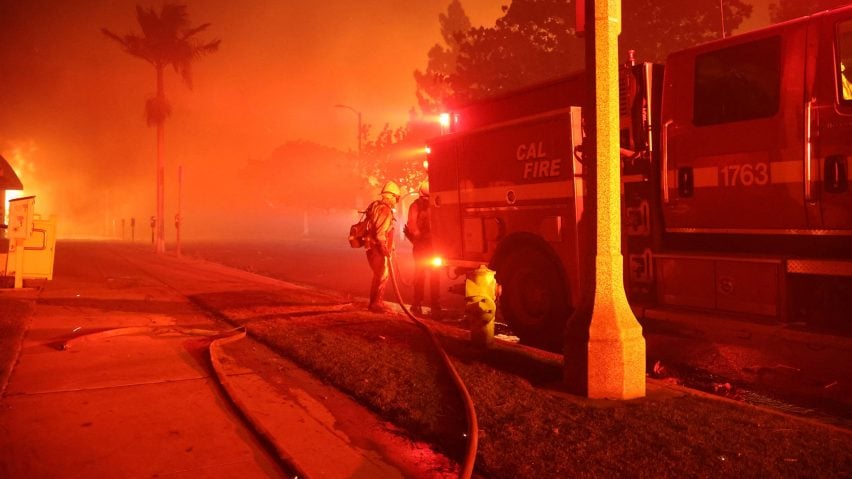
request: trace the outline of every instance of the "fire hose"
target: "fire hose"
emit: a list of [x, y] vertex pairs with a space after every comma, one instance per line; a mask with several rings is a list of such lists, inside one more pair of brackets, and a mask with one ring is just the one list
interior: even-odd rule
[[[240, 327], [224, 331], [218, 331], [174, 326], [158, 327], [145, 326], [118, 328], [73, 337], [59, 344], [59, 350], [67, 350], [79, 343], [125, 335], [149, 334], [156, 335], [174, 334], [215, 337], [210, 345], [209, 352], [214, 371], [222, 387], [240, 411], [246, 410], [233, 392], [227, 379], [217, 366], [222, 345], [244, 338], [246, 334], [245, 327]], [[467, 447], [463, 463], [459, 472], [459, 477], [465, 479], [472, 478], [478, 445], [478, 424], [472, 399], [462, 379], [437, 337], [429, 326], [412, 314], [405, 304], [401, 294], [397, 278], [395, 261], [389, 255], [387, 263], [397, 299], [406, 316], [426, 332], [439, 354], [456, 387], [460, 394], [465, 410], [467, 426]], [[264, 441], [275, 449], [285, 469], [295, 473], [299, 477], [309, 477], [300, 470], [293, 459], [287, 453], [276, 446], [271, 433], [260, 423], [244, 413], [245, 417]]]
[[213, 371], [226, 394], [240, 412], [243, 418], [248, 421], [253, 429], [268, 446], [274, 449], [278, 456], [279, 463], [286, 472], [292, 474], [296, 477], [309, 477], [289, 454], [278, 446], [271, 431], [260, 421], [248, 414], [249, 409], [236, 393], [234, 387], [223, 370], [221, 357], [222, 353], [222, 346], [246, 338], [246, 329], [242, 326], [224, 331], [174, 326], [157, 327], [147, 326], [110, 329], [82, 335], [68, 339], [58, 345], [60, 350], [68, 350], [81, 343], [121, 336], [148, 334], [153, 336], [176, 335], [212, 337], [209, 347], [209, 355]]
[[429, 326], [412, 314], [407, 307], [402, 297], [395, 272], [396, 268], [392, 253], [387, 259], [387, 265], [398, 302], [406, 316], [426, 332], [442, 359], [444, 365], [450, 374], [464, 404], [467, 426], [467, 448], [463, 464], [459, 474], [460, 478], [468, 479], [472, 476], [478, 445], [478, 424], [473, 401], [463, 381], [437, 337]]

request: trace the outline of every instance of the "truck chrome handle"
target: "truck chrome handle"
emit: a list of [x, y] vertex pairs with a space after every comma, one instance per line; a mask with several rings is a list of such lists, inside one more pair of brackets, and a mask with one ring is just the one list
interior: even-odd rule
[[661, 132], [661, 183], [663, 203], [669, 203], [668, 166], [668, 133], [670, 125], [675, 121], [672, 120], [667, 120], [663, 125]]
[[812, 122], [813, 114], [813, 106], [816, 100], [815, 98], [811, 98], [805, 105], [804, 132], [804, 198], [806, 202], [811, 203], [815, 202], [813, 186], [812, 170], [813, 152]]
[[643, 71], [645, 90], [645, 105], [646, 109], [645, 133], [647, 141], [647, 149], [651, 159], [656, 149], [653, 139], [653, 131], [657, 125], [651, 120], [655, 117], [656, 113], [653, 107], [653, 70], [654, 64], [645, 62]]

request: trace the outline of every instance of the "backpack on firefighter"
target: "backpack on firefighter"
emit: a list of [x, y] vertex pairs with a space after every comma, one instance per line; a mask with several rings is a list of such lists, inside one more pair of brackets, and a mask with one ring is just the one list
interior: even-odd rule
[[349, 237], [349, 243], [352, 248], [360, 248], [365, 246], [366, 242], [366, 237], [368, 226], [366, 219], [364, 219], [363, 213], [360, 221], [350, 226]]
[[[375, 233], [374, 228], [376, 227], [373, 220], [375, 208], [383, 203], [381, 199], [372, 202], [364, 211], [361, 211], [361, 216], [358, 222], [350, 226], [349, 238], [350, 246], [354, 248], [360, 248], [368, 245], [368, 240], [371, 235], [375, 241]], [[387, 181], [383, 187], [381, 193], [383, 198], [387, 195], [391, 195], [398, 200], [400, 196], [400, 187], [393, 181]]]
[[361, 215], [358, 222], [350, 226], [349, 235], [349, 243], [352, 248], [361, 248], [366, 246], [368, 237], [372, 234], [372, 222], [373, 210], [377, 202], [373, 202], [365, 210], [360, 211]]
[[350, 226], [349, 235], [349, 243], [352, 248], [361, 248], [366, 245], [367, 237], [369, 233], [370, 221], [366, 213], [371, 209], [368, 206], [367, 210], [361, 212], [360, 218], [358, 222]]

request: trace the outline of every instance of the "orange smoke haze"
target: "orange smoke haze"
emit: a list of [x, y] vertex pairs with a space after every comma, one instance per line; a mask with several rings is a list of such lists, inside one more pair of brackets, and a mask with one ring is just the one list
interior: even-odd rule
[[[182, 164], [184, 181], [181, 196], [184, 238], [214, 236], [231, 215], [263, 217], [271, 212], [253, 208], [251, 198], [240, 198], [240, 208], [231, 208], [233, 192], [254, 161], [266, 161], [279, 146], [299, 139], [346, 152], [356, 149], [356, 118], [352, 111], [332, 107], [340, 103], [358, 109], [375, 134], [387, 122], [394, 128], [405, 124], [410, 108], [416, 105], [413, 70], [425, 68], [429, 47], [441, 41], [437, 16], [445, 11], [450, 0], [419, 0], [413, 3], [389, 0], [302, 2], [185, 0], [192, 25], [212, 23], [199, 37], [204, 40], [222, 39], [220, 50], [193, 64], [194, 90], [190, 91], [173, 70], [166, 71], [166, 94], [174, 111], [165, 126], [167, 240], [173, 240], [172, 217], [177, 211], [178, 188], [177, 169]], [[136, 1], [118, 0], [30, 0], [23, 2], [0, 0], [0, 110], [0, 152], [18, 173], [26, 190], [8, 195], [36, 195], [36, 213], [59, 216], [59, 237], [120, 235], [120, 219], [136, 218], [137, 239], [149, 234], [148, 219], [155, 210], [155, 130], [144, 123], [144, 101], [155, 92], [154, 67], [127, 54], [99, 31], [103, 26], [121, 35], [141, 31], [135, 16]], [[491, 25], [501, 13], [499, 0], [461, 0], [474, 25]], [[299, 192], [307, 203], [326, 192], [315, 188]], [[315, 159], [291, 157], [287, 161], [309, 164]], [[142, 1], [141, 6], [161, 8], [161, 2]], [[311, 170], [303, 165], [292, 169], [309, 176]], [[300, 229], [308, 221], [299, 217]]]

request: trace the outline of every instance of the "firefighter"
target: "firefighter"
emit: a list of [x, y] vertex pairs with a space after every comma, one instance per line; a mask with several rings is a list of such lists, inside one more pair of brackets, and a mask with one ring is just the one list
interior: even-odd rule
[[441, 315], [441, 309], [439, 301], [439, 295], [440, 279], [438, 270], [430, 267], [428, 263], [433, 253], [429, 214], [429, 185], [427, 180], [420, 183], [418, 199], [413, 202], [409, 208], [407, 221], [404, 232], [406, 236], [413, 244], [414, 270], [414, 295], [411, 312], [418, 315], [424, 314], [422, 310], [427, 272], [429, 276], [430, 302], [432, 318], [438, 319]]
[[394, 209], [400, 197], [400, 187], [392, 181], [388, 181], [382, 189], [380, 198], [369, 205], [366, 213], [369, 221], [369, 227], [365, 246], [367, 259], [373, 274], [371, 284], [368, 310], [382, 313], [390, 311], [383, 301], [384, 292], [388, 277], [388, 259], [393, 249], [393, 235], [395, 219], [394, 214]]

